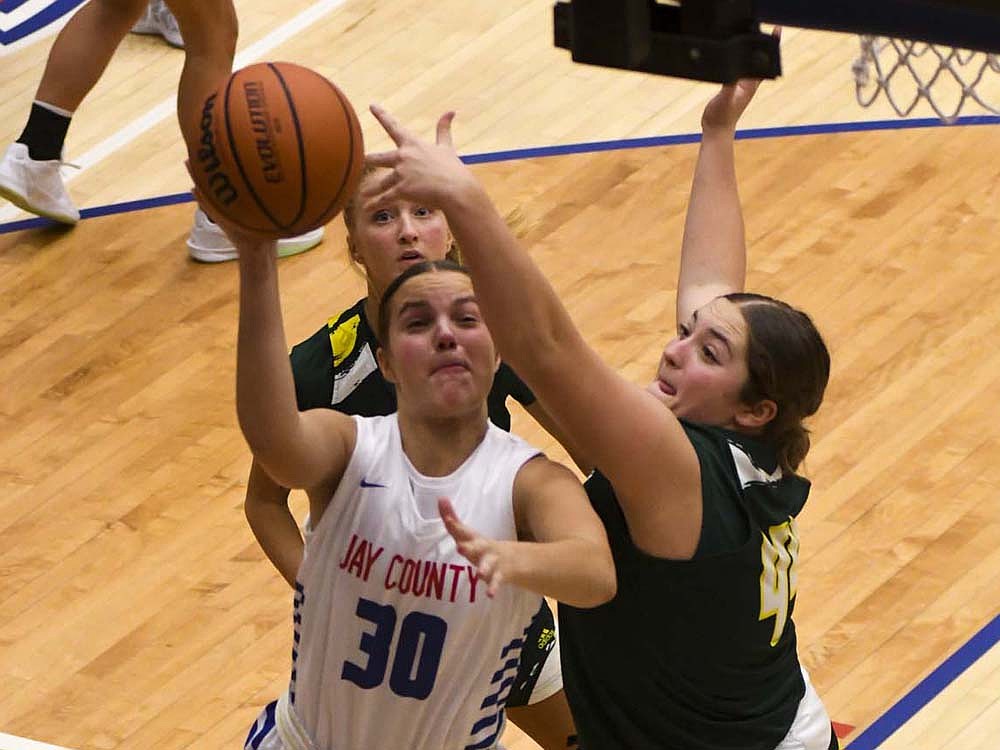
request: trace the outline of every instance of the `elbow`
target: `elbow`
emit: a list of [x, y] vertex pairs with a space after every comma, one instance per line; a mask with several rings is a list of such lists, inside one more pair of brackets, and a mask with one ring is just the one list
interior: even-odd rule
[[238, 423], [241, 431], [248, 446], [255, 457], [260, 453], [266, 453], [268, 449], [268, 430], [261, 425], [259, 420], [255, 415], [240, 407], [239, 401], [238, 403], [237, 413]]
[[595, 603], [589, 606], [599, 606], [607, 603], [614, 599], [617, 593], [617, 578], [613, 563], [609, 558], [607, 569], [596, 594], [596, 599]]
[[602, 554], [595, 555], [594, 559], [601, 560], [591, 577], [591, 585], [585, 596], [578, 602], [572, 605], [581, 608], [591, 608], [600, 606], [609, 602], [614, 599], [617, 593], [617, 577], [613, 561], [609, 550], [605, 549]]

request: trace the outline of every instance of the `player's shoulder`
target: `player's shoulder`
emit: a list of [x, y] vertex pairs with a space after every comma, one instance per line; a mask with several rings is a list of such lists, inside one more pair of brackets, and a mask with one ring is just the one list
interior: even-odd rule
[[521, 437], [498, 426], [491, 421], [488, 421], [486, 440], [493, 444], [496, 448], [541, 455], [542, 451], [535, 447], [530, 443]]
[[367, 345], [373, 350], [377, 347], [374, 335], [368, 323], [364, 308], [365, 299], [362, 299], [339, 315], [328, 320], [327, 331], [332, 356], [335, 368], [351, 360], [353, 356]]
[[332, 359], [336, 365], [345, 360], [367, 340], [366, 334], [369, 330], [364, 315], [364, 298], [354, 305], [331, 317], [311, 335], [294, 346], [291, 351], [292, 361], [320, 360], [326, 362]]

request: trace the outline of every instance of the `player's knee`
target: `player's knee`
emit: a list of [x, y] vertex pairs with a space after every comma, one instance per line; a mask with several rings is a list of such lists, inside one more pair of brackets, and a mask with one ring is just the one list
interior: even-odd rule
[[124, 22], [131, 23], [141, 15], [147, 4], [148, 0], [92, 0], [92, 4], [98, 8], [103, 15], [107, 16], [109, 21], [115, 18], [120, 19]]
[[188, 53], [201, 57], [224, 54], [230, 58], [235, 54], [238, 34], [238, 22], [236, 12], [231, 0], [167, 0], [167, 5], [172, 9], [185, 41], [185, 48]]

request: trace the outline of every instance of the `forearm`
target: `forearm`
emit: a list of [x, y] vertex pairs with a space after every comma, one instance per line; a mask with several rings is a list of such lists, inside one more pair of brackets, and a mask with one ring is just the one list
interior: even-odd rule
[[537, 399], [535, 402], [525, 408], [535, 421], [564, 448], [583, 475], [589, 474], [594, 468], [594, 462], [590, 460], [576, 442], [570, 438], [569, 434], [559, 426], [549, 412]]
[[254, 462], [251, 467], [244, 506], [246, 518], [255, 537], [268, 558], [289, 584], [293, 586], [303, 557], [304, 545], [297, 523], [288, 506], [289, 490], [275, 483], [258, 463]]
[[294, 587], [298, 570], [303, 557], [304, 544], [296, 521], [287, 505], [283, 506], [270, 503], [255, 503], [248, 496], [245, 506], [246, 518], [254, 535], [265, 554], [289, 585]]
[[519, 373], [532, 383], [540, 368], [553, 361], [558, 348], [578, 340], [579, 335], [569, 315], [547, 280], [512, 234], [480, 184], [475, 182], [451, 193], [444, 208], [451, 228], [474, 280], [477, 298], [498, 348]]
[[241, 429], [255, 455], [267, 466], [281, 445], [293, 444], [299, 425], [299, 415], [295, 398], [294, 383], [287, 353], [278, 288], [276, 257], [273, 252], [240, 252], [240, 296], [237, 356], [237, 408]]
[[[705, 129], [697, 161], [685, 223], [678, 288], [678, 307], [682, 306], [684, 292], [700, 287], [717, 286], [733, 291], [743, 289], [746, 272], [746, 252], [744, 224], [737, 183], [734, 148], [735, 130], [725, 127], [711, 127]], [[684, 317], [691, 312], [686, 309]]]
[[616, 576], [612, 559], [606, 546], [587, 539], [573, 538], [544, 543], [530, 542], [508, 542], [511, 562], [506, 582], [555, 599], [568, 605], [584, 608], [594, 607], [609, 601], [616, 593]]

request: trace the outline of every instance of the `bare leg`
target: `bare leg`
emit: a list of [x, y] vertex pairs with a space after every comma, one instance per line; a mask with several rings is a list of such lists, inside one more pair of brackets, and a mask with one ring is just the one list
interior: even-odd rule
[[545, 750], [571, 750], [578, 748], [573, 720], [564, 691], [560, 691], [536, 704], [507, 709], [507, 716], [525, 733], [529, 736]]
[[147, 0], [92, 0], [75, 14], [61, 31], [50, 51], [44, 73], [35, 98], [70, 112], [75, 110], [100, 78], [119, 44], [146, 7]]
[[175, 15], [184, 40], [186, 57], [178, 89], [178, 117], [182, 133], [187, 143], [196, 144], [199, 138], [198, 130], [201, 110], [204, 100], [231, 72], [237, 42], [238, 24], [232, 0], [167, 0], [167, 5]]

